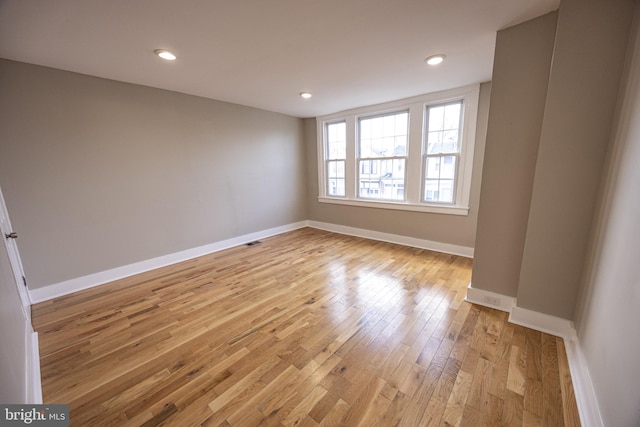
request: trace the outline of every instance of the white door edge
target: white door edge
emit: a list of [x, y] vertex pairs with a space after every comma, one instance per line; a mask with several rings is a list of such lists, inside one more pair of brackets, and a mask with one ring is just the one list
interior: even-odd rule
[[17, 245], [14, 239], [8, 239], [4, 235], [13, 231], [4, 199], [1, 188], [0, 189], [0, 237], [6, 246], [14, 276], [16, 285], [22, 304], [23, 311], [26, 318], [31, 325], [31, 300], [27, 289], [24, 285], [24, 272]]

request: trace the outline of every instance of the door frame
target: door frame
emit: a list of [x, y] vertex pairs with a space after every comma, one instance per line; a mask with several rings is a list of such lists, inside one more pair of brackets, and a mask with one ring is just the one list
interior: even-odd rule
[[0, 236], [3, 241], [8, 253], [10, 262], [12, 268], [16, 286], [22, 303], [22, 308], [26, 318], [31, 324], [31, 300], [25, 280], [25, 276], [16, 240], [10, 238], [6, 238], [5, 235], [14, 231], [11, 225], [8, 212], [1, 187], [0, 188]]

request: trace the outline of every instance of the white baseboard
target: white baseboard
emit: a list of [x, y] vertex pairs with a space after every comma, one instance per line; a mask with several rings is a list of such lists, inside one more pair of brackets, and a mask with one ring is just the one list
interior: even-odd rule
[[[268, 237], [308, 226], [327, 231], [457, 255], [472, 258], [474, 248], [351, 227], [309, 220], [260, 231], [128, 265], [35, 289], [29, 291], [29, 297], [34, 304], [137, 274]], [[581, 420], [584, 426], [595, 426], [599, 427], [603, 425], [589, 371], [572, 322], [568, 320], [518, 307], [516, 298], [481, 289], [473, 288], [470, 282], [465, 300], [469, 302], [508, 312], [510, 322], [564, 338], [575, 393]], [[37, 333], [33, 332], [26, 338], [29, 346], [29, 371], [26, 397], [29, 403], [42, 403], [38, 341]]]
[[351, 235], [376, 240], [452, 254], [472, 258], [474, 248], [392, 234], [315, 221], [302, 221], [299, 222], [256, 232], [167, 255], [92, 274], [34, 289], [29, 291], [29, 296], [33, 304], [45, 301], [134, 275], [233, 247], [252, 241], [268, 237], [308, 226], [341, 234]]
[[29, 291], [31, 300], [33, 304], [45, 301], [134, 275], [219, 251], [243, 244], [307, 226], [307, 221], [299, 222], [256, 232], [182, 251], [108, 270], [34, 289]]
[[466, 296], [464, 301], [507, 312], [510, 312], [515, 305], [516, 301], [515, 297], [511, 297], [497, 293], [481, 289], [473, 288], [471, 283], [469, 283]]
[[572, 329], [570, 336], [564, 338], [566, 352], [571, 374], [574, 391], [582, 425], [585, 427], [603, 427], [604, 425], [595, 392], [586, 360], [578, 339], [575, 329]]
[[348, 235], [413, 247], [461, 256], [469, 258], [473, 258], [474, 248], [422, 239], [387, 233], [352, 227], [322, 222], [310, 220], [307, 223], [309, 227], [315, 228], [340, 234]]
[[574, 393], [582, 426], [589, 427], [602, 427], [603, 425], [598, 403], [586, 360], [582, 351], [580, 345], [573, 322], [569, 320], [514, 306], [509, 317], [510, 322], [563, 338], [573, 385]]
[[41, 376], [39, 352], [38, 334], [29, 327], [26, 338], [26, 347], [27, 352], [26, 357], [27, 368], [26, 377], [26, 390], [25, 403], [30, 404], [42, 404], [42, 397]]
[[509, 322], [542, 332], [561, 337], [564, 341], [577, 405], [581, 423], [584, 427], [602, 427], [603, 423], [588, 367], [577, 336], [573, 322], [569, 320], [518, 307], [516, 298], [481, 289], [473, 288], [471, 282], [467, 289], [466, 301], [504, 311], [509, 312]]
[[519, 307], [515, 304], [511, 311], [509, 318], [509, 322], [533, 329], [546, 333], [564, 338], [566, 341], [574, 329], [573, 323], [569, 320]]

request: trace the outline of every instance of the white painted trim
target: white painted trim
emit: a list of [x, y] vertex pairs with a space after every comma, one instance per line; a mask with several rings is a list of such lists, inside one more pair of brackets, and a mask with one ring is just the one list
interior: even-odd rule
[[442, 214], [459, 215], [464, 216], [468, 215], [469, 207], [467, 206], [444, 205], [438, 206], [431, 204], [419, 204], [403, 202], [385, 201], [384, 202], [359, 200], [335, 197], [319, 197], [318, 201], [322, 203], [326, 203], [364, 207], [381, 208], [386, 209], [412, 211]]
[[504, 311], [509, 312], [509, 322], [539, 331], [561, 337], [564, 341], [577, 405], [581, 423], [584, 427], [602, 427], [604, 424], [599, 409], [598, 403], [586, 360], [582, 350], [572, 321], [527, 309], [518, 307], [516, 298], [481, 289], [473, 288], [471, 282], [467, 289], [466, 301]]
[[30, 325], [31, 313], [31, 306], [32, 302], [29, 295], [28, 290], [23, 284], [25, 277], [23, 266], [18, 249], [17, 242], [13, 239], [5, 239], [3, 234], [12, 232], [13, 230], [4, 198], [0, 187], [0, 234], [5, 245], [9, 259], [11, 269], [15, 279], [15, 284], [22, 303], [22, 307], [25, 318], [29, 319]]
[[589, 427], [600, 427], [604, 426], [599, 409], [598, 403], [586, 360], [580, 346], [573, 322], [569, 320], [514, 306], [509, 317], [510, 322], [536, 330], [561, 337], [564, 341], [578, 410], [582, 426]]
[[[318, 197], [320, 202], [372, 207], [377, 208], [433, 212], [441, 214], [468, 215], [478, 110], [480, 87], [479, 83], [466, 86], [384, 103], [347, 110], [316, 118], [318, 181]], [[407, 158], [405, 186], [405, 202], [376, 201], [359, 198], [357, 194], [357, 123], [360, 118], [397, 112], [409, 110], [409, 133], [407, 143]], [[464, 105], [463, 120], [461, 127], [459, 164], [456, 176], [455, 204], [441, 207], [422, 202], [423, 174], [423, 125], [425, 106], [439, 104], [462, 99]], [[324, 134], [325, 124], [345, 121], [347, 130], [346, 136], [345, 197], [329, 197], [327, 193], [326, 170], [326, 142]]]
[[52, 299], [127, 277], [187, 260], [236, 246], [252, 241], [268, 237], [308, 226], [315, 228], [342, 234], [350, 235], [430, 250], [472, 258], [474, 248], [398, 235], [339, 225], [315, 221], [303, 221], [244, 235], [175, 253], [135, 263], [61, 282], [31, 290], [29, 297], [34, 304]]
[[34, 304], [76, 292], [127, 277], [187, 260], [243, 244], [307, 226], [307, 221], [299, 222], [251, 233], [198, 247], [123, 266], [77, 278], [30, 290], [30, 298]]
[[512, 309], [509, 318], [509, 322], [533, 329], [546, 333], [564, 338], [566, 341], [574, 329], [573, 323], [569, 320], [554, 316], [519, 307], [516, 304]]
[[587, 427], [603, 427], [604, 423], [601, 416], [597, 399], [584, 353], [581, 348], [575, 329], [572, 329], [569, 337], [564, 337], [566, 351], [571, 374], [574, 392], [582, 426]]
[[307, 222], [310, 227], [341, 234], [348, 235], [392, 243], [424, 249], [471, 258], [473, 258], [474, 248], [427, 240], [387, 233], [352, 227], [310, 220]]
[[[308, 226], [314, 228], [337, 233], [457, 255], [472, 258], [474, 249], [470, 247], [461, 246], [334, 224], [308, 220], [269, 229], [236, 237], [195, 248], [74, 279], [29, 291], [32, 302], [37, 303], [143, 272], [162, 267], [250, 242]], [[585, 357], [581, 350], [573, 323], [568, 320], [517, 307], [516, 298], [485, 290], [472, 287], [471, 282], [467, 289], [466, 301], [503, 311], [510, 312], [509, 321], [532, 329], [562, 337], [565, 342], [575, 395], [582, 425], [588, 427], [592, 426], [601, 427], [603, 423]], [[36, 404], [42, 403], [38, 339], [37, 333], [29, 331], [26, 338], [28, 351], [27, 394], [26, 398], [29, 403]]]
[[42, 397], [41, 376], [39, 350], [38, 333], [32, 331], [30, 325], [29, 325], [25, 339], [27, 352], [26, 357], [27, 368], [26, 377], [26, 389], [25, 404], [42, 404], [43, 400]]
[[481, 289], [473, 288], [471, 283], [469, 283], [466, 296], [465, 301], [495, 309], [507, 312], [511, 312], [516, 303], [516, 298], [493, 292]]

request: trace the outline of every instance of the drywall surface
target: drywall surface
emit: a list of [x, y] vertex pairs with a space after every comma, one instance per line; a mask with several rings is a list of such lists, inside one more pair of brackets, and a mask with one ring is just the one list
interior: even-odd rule
[[32, 289], [246, 234], [306, 219], [306, 169], [302, 119], [213, 100], [0, 59], [0, 180], [14, 227], [20, 235], [19, 245], [26, 275]]
[[640, 252], [640, 199], [638, 191], [640, 187], [640, 85], [640, 2], [636, 8], [633, 42], [630, 47], [628, 78], [621, 91], [623, 97], [613, 145], [603, 187], [603, 195], [596, 220], [593, 246], [579, 304], [576, 309], [576, 322], [581, 347], [587, 361], [604, 424], [608, 426], [640, 426], [640, 365], [637, 358], [640, 353], [640, 335], [637, 330], [640, 320], [640, 279], [638, 273], [638, 256]]
[[468, 247], [474, 247], [483, 156], [484, 150], [491, 83], [487, 82], [480, 85], [480, 93], [472, 178], [470, 197], [470, 210], [467, 216], [450, 215], [353, 206], [322, 203], [318, 201], [318, 169], [316, 123], [315, 119], [305, 119], [305, 137], [307, 145], [308, 191], [308, 215], [311, 220], [358, 228]]
[[619, 0], [604, 2], [597, 0], [563, 0], [559, 12], [553, 61], [547, 94], [522, 263], [517, 296], [519, 307], [567, 319], [572, 319], [589, 238], [597, 195], [614, 115], [635, 0]]
[[480, 198], [472, 280], [473, 287], [516, 297], [525, 238], [537, 154], [556, 30], [557, 11], [498, 32], [495, 49], [491, 98]]

